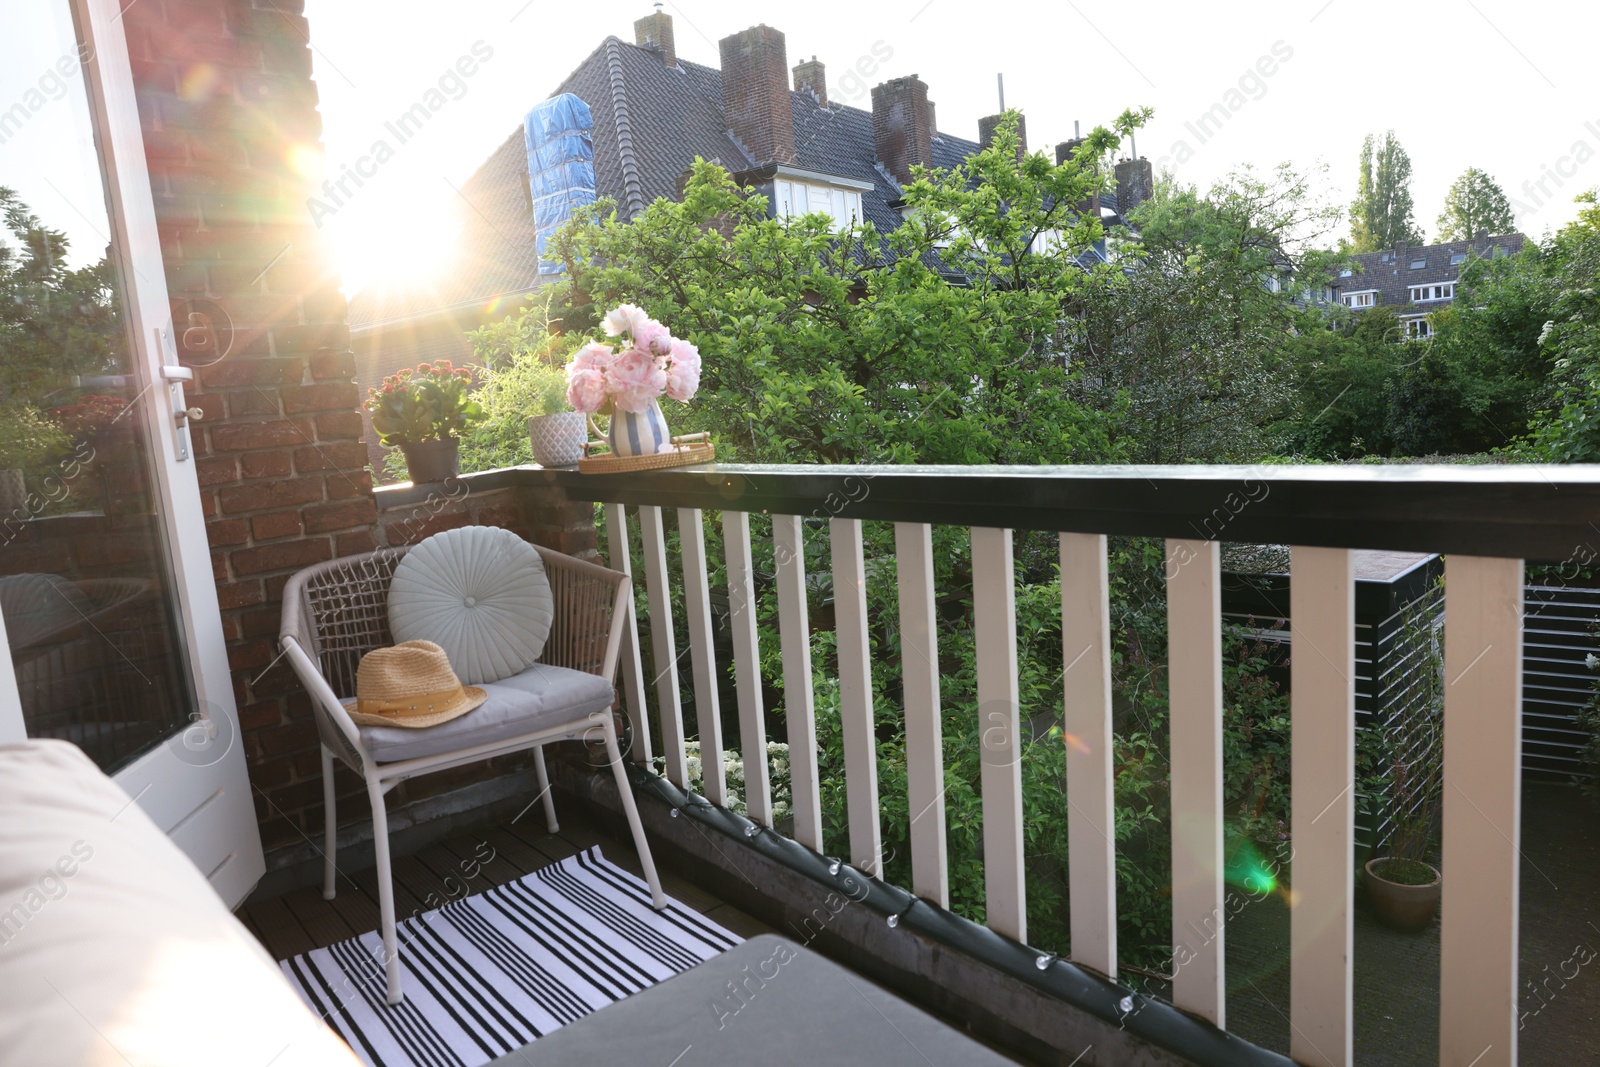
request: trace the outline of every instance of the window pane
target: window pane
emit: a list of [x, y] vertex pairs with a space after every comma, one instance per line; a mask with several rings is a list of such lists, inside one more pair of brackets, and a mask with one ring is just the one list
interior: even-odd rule
[[0, 449], [0, 603], [28, 735], [73, 741], [110, 773], [186, 725], [193, 702], [171, 591], [165, 528], [156, 506], [146, 418], [150, 399], [139, 387], [125, 324], [119, 263], [109, 250], [112, 230], [71, 16], [64, 0], [8, 6], [5, 33], [0, 36], [0, 100], [15, 102], [0, 140], [0, 198], [6, 215], [0, 234]]

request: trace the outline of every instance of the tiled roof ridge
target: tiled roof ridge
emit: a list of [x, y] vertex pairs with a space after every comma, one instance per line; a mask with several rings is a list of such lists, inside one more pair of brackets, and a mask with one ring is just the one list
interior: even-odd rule
[[621, 57], [619, 51], [620, 39], [610, 35], [605, 42], [607, 69], [613, 101], [613, 117], [616, 129], [618, 153], [627, 199], [628, 217], [632, 218], [644, 210], [643, 186], [639, 176], [628, 112]]

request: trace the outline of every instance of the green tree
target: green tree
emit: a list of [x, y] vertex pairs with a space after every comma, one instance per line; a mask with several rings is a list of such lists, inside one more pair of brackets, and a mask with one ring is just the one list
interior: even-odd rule
[[0, 187], [0, 208], [10, 240], [0, 240], [0, 406], [33, 402], [74, 374], [115, 372], [122, 335], [114, 292], [114, 272], [108, 258], [78, 269], [68, 267], [69, 241], [65, 233], [46, 227], [10, 188]]
[[1372, 135], [1365, 137], [1361, 153], [1357, 195], [1351, 206], [1351, 224], [1350, 251], [1359, 253], [1394, 247], [1401, 243], [1422, 244], [1425, 238], [1413, 219], [1414, 207], [1410, 187], [1412, 164], [1392, 128], [1384, 134], [1381, 143], [1376, 143]]
[[1551, 293], [1550, 314], [1536, 341], [1550, 363], [1551, 406], [1537, 421], [1525, 450], [1534, 458], [1555, 462], [1600, 462], [1600, 285], [1600, 199], [1593, 189], [1577, 198], [1581, 206], [1578, 217], [1555, 236], [1548, 250], [1546, 272]]
[[1517, 225], [1506, 194], [1490, 175], [1474, 167], [1470, 167], [1453, 182], [1447, 194], [1444, 209], [1437, 221], [1437, 241], [1469, 240], [1481, 230], [1496, 235], [1514, 232]]
[[1316, 175], [1284, 165], [1263, 176], [1246, 167], [1204, 191], [1163, 181], [1130, 219], [1137, 236], [1123, 251], [1128, 270], [1102, 273], [1083, 294], [1078, 358], [1084, 372], [1074, 380], [1082, 396], [1100, 408], [1110, 405], [1112, 394], [1125, 395], [1128, 407], [1121, 429], [1131, 458], [1150, 463], [1251, 461], [1276, 451], [1281, 441], [1272, 430], [1293, 395], [1285, 350], [1296, 323], [1306, 318], [1304, 278], [1325, 278], [1330, 257], [1315, 246], [1339, 224], [1340, 212], [1317, 195]]
[[908, 222], [884, 236], [867, 223], [838, 232], [826, 215], [771, 219], [765, 198], [742, 191], [719, 166], [697, 161], [681, 202], [658, 201], [627, 223], [604, 201], [574, 220], [552, 241], [552, 255], [565, 263], [578, 303], [635, 303], [699, 346], [706, 367], [694, 406], [668, 413], [676, 429], [716, 429], [720, 445], [748, 460], [1049, 463], [1101, 461], [1111, 457], [1117, 413], [1088, 408], [1068, 388], [1073, 368], [1064, 325], [1078, 293], [1093, 281], [1077, 260], [1102, 235], [1099, 220], [1071, 208], [1104, 186], [1106, 169], [1095, 164], [1144, 118], [1130, 111], [1119, 120], [1117, 133], [1099, 128], [1089, 139], [1091, 147], [1059, 167], [1038, 152], [1018, 160], [1014, 115], [988, 149], [948, 171], [920, 170], [904, 191]]

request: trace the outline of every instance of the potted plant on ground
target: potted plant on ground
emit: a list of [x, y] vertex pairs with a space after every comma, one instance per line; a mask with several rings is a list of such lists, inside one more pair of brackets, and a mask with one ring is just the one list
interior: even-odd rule
[[524, 369], [532, 412], [527, 421], [530, 442], [535, 462], [544, 467], [574, 466], [583, 455], [583, 446], [588, 434], [586, 415], [571, 409], [566, 402], [567, 382], [563, 368], [540, 361]]
[[1388, 926], [1412, 933], [1427, 928], [1439, 910], [1442, 884], [1442, 873], [1426, 860], [1434, 840], [1440, 800], [1437, 761], [1425, 757], [1417, 764], [1395, 763], [1390, 800], [1391, 830], [1383, 854], [1365, 863], [1368, 898], [1379, 918]]
[[454, 368], [450, 360], [440, 360], [432, 364], [422, 363], [413, 371], [407, 367], [384, 379], [381, 387], [370, 390], [365, 404], [382, 445], [399, 448], [404, 454], [412, 483], [441, 482], [458, 472], [459, 434], [483, 416], [482, 407], [470, 396], [471, 371]]

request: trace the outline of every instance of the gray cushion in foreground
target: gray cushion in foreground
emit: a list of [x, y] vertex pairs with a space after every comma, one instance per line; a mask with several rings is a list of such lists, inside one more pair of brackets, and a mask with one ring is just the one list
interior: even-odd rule
[[482, 705], [464, 715], [438, 725], [421, 728], [358, 726], [366, 749], [377, 762], [389, 762], [458, 751], [481, 744], [503, 740], [585, 717], [592, 712], [609, 710], [615, 697], [610, 683], [599, 676], [562, 667], [536, 664], [512, 677], [481, 685], [489, 697]]
[[930, 1015], [838, 965], [782, 937], [764, 934], [665, 982], [590, 1015], [493, 1062], [490, 1067], [611, 1067], [623, 1064], [674, 1064], [678, 1067], [810, 1067], [820, 1063], [859, 1063], [882, 1067], [994, 1067], [1012, 1063]]

